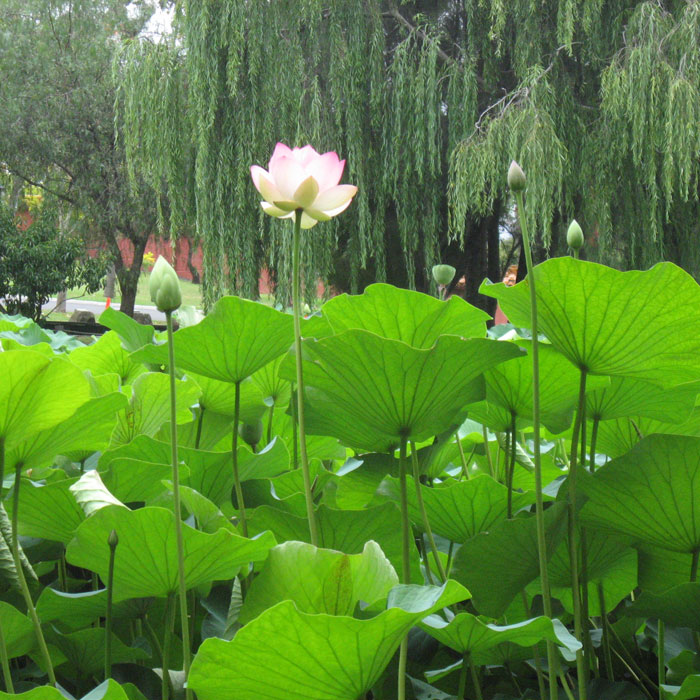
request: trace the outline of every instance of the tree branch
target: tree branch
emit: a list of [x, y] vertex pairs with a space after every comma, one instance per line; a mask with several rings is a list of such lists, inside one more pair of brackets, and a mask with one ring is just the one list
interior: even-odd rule
[[21, 173], [15, 168], [10, 165], [7, 165], [9, 173], [19, 178], [30, 185], [37, 187], [50, 194], [74, 206], [77, 206], [77, 201], [66, 194], [55, 191], [38, 181], [36, 181]]

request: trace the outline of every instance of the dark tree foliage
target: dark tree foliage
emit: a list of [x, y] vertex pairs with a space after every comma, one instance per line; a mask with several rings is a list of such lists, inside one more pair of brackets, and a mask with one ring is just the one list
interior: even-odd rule
[[83, 242], [78, 238], [64, 235], [57, 227], [55, 217], [49, 212], [42, 214], [26, 229], [21, 226], [6, 207], [0, 206], [0, 308], [7, 313], [19, 313], [38, 321], [42, 315], [42, 307], [50, 298], [65, 289], [83, 287], [88, 294], [97, 291], [102, 286], [108, 262], [104, 256], [95, 258], [88, 257]]

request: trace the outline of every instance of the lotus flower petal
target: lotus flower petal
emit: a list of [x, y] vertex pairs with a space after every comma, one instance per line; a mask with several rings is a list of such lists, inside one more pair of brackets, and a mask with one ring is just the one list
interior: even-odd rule
[[349, 206], [352, 200], [347, 200], [345, 203], [335, 209], [327, 210], [324, 212], [328, 217], [332, 218], [341, 213]]
[[[269, 202], [273, 202], [277, 200], [284, 200], [283, 196], [273, 182], [269, 173], [261, 168], [259, 168], [254, 177], [254, 182], [258, 190], [265, 200]], [[257, 178], [257, 182], [255, 182], [255, 178]]]
[[287, 212], [292, 212], [299, 208], [299, 205], [294, 201], [276, 200], [272, 203], [277, 207]]
[[303, 211], [301, 219], [301, 229], [308, 229], [316, 225], [317, 220], [308, 215], [305, 211], [304, 213]]
[[319, 186], [316, 180], [312, 176], [308, 176], [301, 184], [294, 193], [294, 201], [301, 207], [305, 209], [313, 204], [319, 192]]
[[277, 207], [270, 203], [266, 201], [260, 202], [262, 208], [265, 213], [278, 218], [289, 218], [294, 215], [294, 211], [286, 211]]
[[318, 221], [327, 221], [331, 219], [331, 216], [324, 212], [314, 208], [315, 207], [307, 207], [304, 211], [313, 218]]
[[281, 157], [293, 157], [293, 151], [289, 147], [282, 143], [278, 142], [275, 147], [275, 148], [268, 165], [268, 170], [272, 171], [273, 164]]
[[350, 202], [357, 191], [357, 187], [352, 185], [337, 185], [325, 191], [321, 192], [313, 203], [313, 208], [328, 212]]
[[293, 200], [294, 193], [301, 184], [308, 176], [306, 171], [302, 165], [295, 159], [290, 157], [282, 156], [272, 164], [270, 173], [274, 183], [284, 199], [289, 201]]
[[319, 185], [319, 191], [322, 192], [338, 185], [344, 169], [345, 160], [340, 160], [335, 152], [329, 152], [320, 156], [309, 165], [307, 170], [315, 179]]
[[294, 150], [293, 151], [294, 157], [306, 168], [308, 168], [310, 164], [316, 161], [321, 156], [312, 146], [308, 145]]

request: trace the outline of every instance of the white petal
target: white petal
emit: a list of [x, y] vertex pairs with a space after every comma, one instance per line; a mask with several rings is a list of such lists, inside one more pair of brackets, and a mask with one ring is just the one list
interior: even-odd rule
[[266, 201], [271, 202], [284, 199], [284, 198], [272, 180], [270, 175], [265, 171], [261, 169], [262, 172], [257, 173], [258, 182], [257, 186], [260, 193]]
[[282, 195], [281, 199], [288, 201], [293, 201], [295, 192], [301, 184], [308, 176], [308, 174], [301, 164], [292, 158], [286, 157], [281, 157], [272, 164], [270, 173], [274, 184]]
[[313, 176], [319, 184], [319, 190], [322, 192], [336, 186], [340, 181], [346, 160], [339, 160], [338, 155], [334, 152], [327, 152], [317, 158], [307, 166], [307, 172]]
[[328, 212], [344, 205], [347, 206], [357, 192], [357, 187], [353, 185], [338, 185], [320, 193], [313, 204], [313, 208]]

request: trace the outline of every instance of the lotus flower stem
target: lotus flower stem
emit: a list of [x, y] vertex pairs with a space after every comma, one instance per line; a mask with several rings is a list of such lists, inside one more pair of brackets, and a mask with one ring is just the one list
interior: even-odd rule
[[[410, 546], [411, 528], [408, 515], [408, 504], [406, 475], [407, 469], [406, 463], [407, 459], [407, 437], [401, 437], [399, 463], [400, 500], [402, 527], [402, 570], [401, 583], [410, 584]], [[398, 700], [405, 700], [406, 692], [405, 688], [407, 655], [407, 635], [401, 642], [399, 653], [398, 678]]]
[[294, 225], [293, 250], [293, 307], [295, 342], [297, 398], [297, 412], [299, 436], [299, 445], [306, 503], [307, 516], [310, 533], [311, 544], [318, 547], [318, 533], [311, 487], [311, 482], [305, 437], [304, 400], [304, 388], [302, 362], [300, 319], [301, 313], [300, 251], [301, 225], [303, 210], [299, 209], [295, 212]]
[[469, 667], [471, 675], [472, 681], [474, 687], [476, 700], [483, 700], [483, 695], [480, 683], [478, 671], [472, 659], [471, 655], [468, 655]]
[[509, 458], [509, 463], [507, 469], [507, 515], [508, 519], [513, 518], [512, 509], [513, 481], [516, 457], [516, 439], [517, 435], [516, 430], [516, 414], [513, 412], [511, 421], [510, 438], [510, 454], [506, 456]]
[[247, 524], [245, 506], [239, 473], [238, 464], [238, 432], [240, 413], [240, 382], [235, 382], [235, 389], [234, 418], [233, 424], [232, 447], [232, 457], [234, 481], [234, 486], [238, 508], [241, 531], [244, 537], [248, 536]]
[[[460, 459], [462, 468], [462, 472], [465, 478], [465, 480], [469, 480], [469, 476], [468, 465], [459, 435], [459, 428], [455, 434], [455, 439], [458, 449], [460, 455]], [[470, 455], [470, 461], [474, 451], [472, 448], [472, 452]]]
[[658, 672], [659, 700], [664, 700], [666, 694], [661, 686], [666, 683], [665, 672], [665, 624], [663, 620], [659, 619], [658, 622], [658, 637], [657, 650]]
[[205, 407], [200, 405], [200, 411], [197, 422], [197, 426], [195, 442], [195, 449], [199, 449], [201, 438], [203, 423], [203, 419], [205, 411]]
[[458, 686], [457, 697], [460, 700], [466, 700], [466, 685], [469, 666], [468, 659], [468, 652], [464, 652], [462, 660], [462, 665], [460, 671]]
[[50, 685], [56, 686], [56, 679], [51, 659], [36, 610], [25, 578], [19, 551], [18, 530], [19, 497], [21, 481], [21, 473], [23, 465], [20, 461], [16, 466], [14, 486], [12, 521], [12, 553], [18, 580], [28, 612], [32, 621], [40, 651], [44, 660]]
[[108, 545], [110, 549], [110, 553], [107, 584], [107, 602], [105, 622], [105, 666], [104, 681], [108, 680], [111, 676], [112, 662], [112, 615], [113, 599], [114, 569], [116, 550], [118, 543], [117, 533], [113, 529], [108, 539]]
[[164, 637], [162, 649], [162, 681], [161, 685], [162, 691], [162, 700], [168, 700], [170, 693], [170, 685], [169, 662], [170, 652], [173, 633], [174, 614], [175, 610], [174, 598], [172, 594], [167, 597], [165, 613], [165, 622]]
[[482, 431], [488, 467], [489, 467], [489, 472], [492, 478], [496, 478], [492, 456], [490, 452], [488, 440], [488, 430], [486, 425], [482, 425]]
[[269, 445], [272, 439], [272, 431], [275, 406], [273, 402], [273, 405], [269, 407], [269, 411], [268, 418], [266, 434], [266, 445]]
[[415, 445], [411, 440], [411, 454], [413, 471], [413, 475], [419, 507], [421, 511], [421, 515], [424, 529], [428, 539], [442, 584], [447, 580], [447, 576], [439, 555], [426, 511], [421, 488], [419, 467]]
[[[0, 662], [2, 666], [3, 676], [7, 693], [14, 694], [14, 689], [9, 664], [5, 639], [1, 621], [0, 622]], [[4, 438], [0, 438], [0, 497], [1, 495], [2, 487], [4, 476], [4, 469], [5, 455]]]
[[[581, 583], [579, 571], [579, 538], [577, 518], [577, 505], [576, 481], [578, 466], [578, 449], [581, 426], [584, 418], [586, 383], [586, 370], [582, 368], [580, 372], [580, 381], [578, 407], [573, 429], [568, 481], [568, 540], [574, 620], [575, 636], [580, 642], [584, 643], [584, 635], [580, 588]], [[588, 665], [581, 648], [576, 653], [579, 699], [586, 700], [587, 695]]]
[[611, 653], [609, 623], [607, 617], [604, 589], [600, 580], [597, 585], [599, 604], [601, 617], [602, 633], [602, 643], [604, 663], [607, 677], [609, 681], [614, 682], [614, 672]]
[[[172, 311], [166, 311], [166, 319], [168, 340], [170, 389], [170, 409], [172, 475], [174, 507], [174, 515], [178, 561], [178, 583], [183, 653], [183, 667], [185, 679], [188, 678], [191, 661], [190, 657], [189, 628], [186, 590], [183, 537], [182, 533], [181, 506], [179, 484], [179, 469], [177, 435], [177, 418], [175, 368]], [[192, 692], [186, 687], [186, 700], [192, 700]]]
[[596, 466], [596, 446], [597, 440], [598, 430], [600, 419], [596, 416], [593, 421], [593, 424], [591, 432], [590, 459], [590, 470], [592, 474], [595, 470]]
[[[514, 191], [521, 228], [528, 275], [528, 283], [530, 294], [533, 376], [533, 446], [536, 504], [536, 528], [540, 576], [544, 614], [552, 619], [552, 606], [547, 563], [547, 554], [544, 515], [540, 436], [540, 407], [538, 323], [536, 288], [536, 274], [533, 263], [527, 220], [524, 214], [524, 201], [522, 187]], [[553, 643], [548, 640], [547, 648], [548, 667], [550, 671], [550, 700], [557, 700], [558, 696], [556, 684], [554, 680], [556, 671], [559, 667], [558, 653]]]

